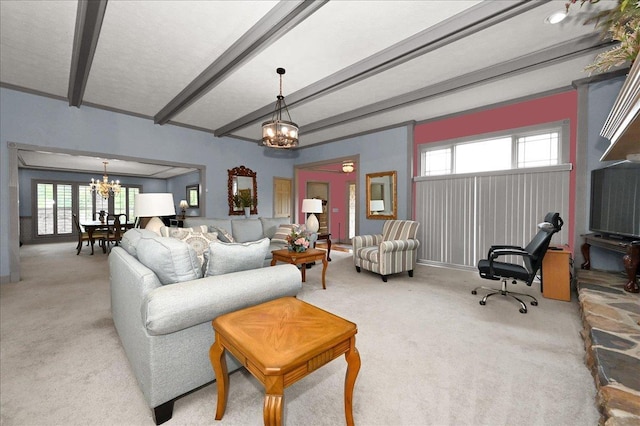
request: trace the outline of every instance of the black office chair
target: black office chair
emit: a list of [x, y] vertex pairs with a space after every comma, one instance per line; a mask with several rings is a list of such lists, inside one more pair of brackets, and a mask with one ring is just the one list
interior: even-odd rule
[[[507, 279], [513, 279], [512, 283], [516, 285], [516, 280], [520, 280], [531, 286], [536, 275], [541, 266], [552, 236], [562, 228], [563, 222], [558, 213], [549, 212], [545, 217], [544, 222], [538, 225], [539, 231], [525, 248], [509, 245], [495, 245], [490, 248], [486, 259], [480, 260], [478, 264], [479, 273], [482, 278], [493, 280], [502, 280], [501, 290], [483, 286], [476, 287], [471, 293], [475, 295], [478, 289], [483, 289], [491, 291], [480, 300], [480, 305], [485, 305], [488, 297], [497, 294], [512, 297], [520, 303], [521, 307], [519, 313], [527, 314], [527, 306], [518, 296], [531, 297], [531, 305], [536, 306], [538, 303], [536, 298], [527, 294], [507, 291], [506, 286]], [[497, 257], [510, 255], [522, 256], [524, 263], [524, 267], [517, 264], [496, 261]]]

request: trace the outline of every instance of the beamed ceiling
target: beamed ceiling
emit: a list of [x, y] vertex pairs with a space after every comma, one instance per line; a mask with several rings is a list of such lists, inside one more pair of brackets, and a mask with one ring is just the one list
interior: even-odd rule
[[285, 67], [283, 90], [292, 119], [300, 126], [300, 148], [413, 121], [421, 121], [534, 95], [564, 89], [576, 81], [590, 76], [583, 70], [600, 52], [612, 46], [600, 38], [593, 25], [583, 25], [588, 13], [615, 6], [615, 1], [602, 1], [594, 5], [573, 6], [569, 17], [555, 26], [544, 22], [552, 12], [564, 10], [566, 1], [154, 1], [0, 1], [0, 6], [0, 79], [2, 86], [67, 100], [72, 107], [96, 107], [144, 117], [160, 125], [180, 125], [238, 139], [238, 143], [257, 142], [261, 136], [260, 124], [271, 117], [279, 87], [276, 67]]

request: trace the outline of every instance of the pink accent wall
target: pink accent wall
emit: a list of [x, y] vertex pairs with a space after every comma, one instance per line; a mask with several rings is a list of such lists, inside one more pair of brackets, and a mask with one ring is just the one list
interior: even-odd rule
[[[565, 92], [505, 106], [426, 123], [415, 126], [414, 133], [414, 169], [419, 175], [420, 165], [420, 160], [419, 156], [420, 146], [424, 144], [505, 130], [564, 120], [569, 120], [570, 138], [569, 162], [575, 166], [577, 135], [577, 93], [575, 89]], [[574, 235], [574, 224], [571, 218], [575, 217], [575, 198], [576, 174], [575, 167], [570, 173], [570, 185], [569, 218], [564, 218], [569, 227], [569, 244], [573, 245]], [[415, 200], [415, 185], [412, 193]]]
[[[325, 182], [329, 184], [329, 198], [328, 202], [329, 224], [329, 232], [332, 234], [331, 239], [335, 241], [346, 238], [347, 216], [348, 212], [347, 197], [348, 183], [356, 180], [357, 175], [356, 172], [348, 173], [343, 173], [339, 172], [335, 173], [300, 170], [298, 173], [298, 197], [296, 209], [300, 223], [305, 223], [305, 214], [301, 212], [302, 199], [306, 198], [306, 192], [307, 182]], [[337, 213], [332, 213], [335, 208], [339, 210]]]

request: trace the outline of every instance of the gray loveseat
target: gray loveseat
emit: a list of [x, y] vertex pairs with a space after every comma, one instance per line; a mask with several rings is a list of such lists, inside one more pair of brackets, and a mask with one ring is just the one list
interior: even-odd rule
[[[295, 266], [287, 264], [189, 280], [181, 266], [193, 262], [194, 252], [182, 250], [187, 243], [168, 237], [159, 237], [149, 231], [134, 229], [124, 234], [121, 247], [113, 247], [109, 257], [112, 314], [115, 326], [132, 369], [147, 402], [152, 409], [156, 425], [171, 419], [175, 399], [215, 379], [208, 355], [209, 349], [215, 339], [210, 321], [222, 314], [285, 296], [295, 296], [301, 290], [301, 274]], [[171, 254], [160, 253], [161, 265], [144, 265], [140, 258], [149, 264], [149, 244], [173, 246]], [[173, 268], [182, 281], [172, 284], [162, 285], [168, 270]], [[229, 372], [241, 368], [236, 360], [227, 355]], [[164, 268], [157, 273], [153, 272], [158, 267]]]
[[[224, 229], [233, 236], [234, 241], [242, 243], [245, 242], [256, 241], [266, 237], [272, 240], [279, 226], [289, 224], [289, 218], [268, 218], [262, 217], [255, 219], [224, 219], [192, 218], [186, 217], [183, 227], [188, 228], [207, 225], [209, 232], [219, 232], [220, 229]], [[270, 247], [265, 258], [264, 266], [270, 265], [272, 257], [271, 251], [285, 248], [285, 244], [280, 241], [271, 241]], [[308, 236], [312, 247], [317, 239], [317, 232]]]

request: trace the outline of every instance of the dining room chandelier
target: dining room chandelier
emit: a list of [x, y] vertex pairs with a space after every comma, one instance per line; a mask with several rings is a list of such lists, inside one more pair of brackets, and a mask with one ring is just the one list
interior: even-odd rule
[[[298, 133], [299, 129], [298, 125], [291, 121], [290, 115], [282, 93], [282, 77], [285, 73], [285, 68], [277, 68], [276, 72], [280, 75], [280, 89], [275, 106], [274, 113], [271, 120], [267, 121], [262, 124], [262, 142], [264, 146], [272, 148], [292, 148], [298, 146]], [[283, 109], [288, 117], [288, 121], [282, 119]]]
[[104, 199], [108, 199], [110, 195], [118, 195], [121, 190], [121, 186], [119, 180], [109, 182], [107, 171], [107, 166], [108, 162], [104, 161], [104, 174], [102, 180], [91, 179], [90, 188], [91, 191], [96, 193], [103, 197]]

